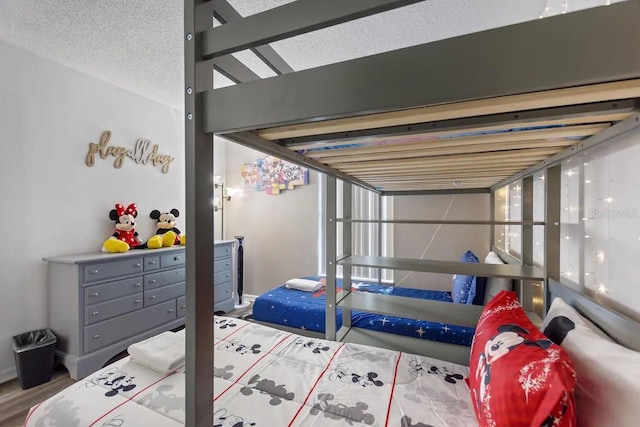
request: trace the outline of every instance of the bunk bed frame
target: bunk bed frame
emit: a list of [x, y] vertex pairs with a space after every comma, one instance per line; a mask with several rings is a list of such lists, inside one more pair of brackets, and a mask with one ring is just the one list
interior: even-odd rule
[[[409, 0], [301, 0], [212, 28], [218, 1], [185, 0], [185, 121], [187, 226], [191, 237], [187, 247], [186, 382], [186, 419], [189, 426], [212, 426], [212, 308], [213, 211], [209, 203], [213, 196], [213, 134], [223, 135], [227, 139], [327, 174], [327, 330], [330, 338], [384, 345], [381, 339], [345, 326], [335, 333], [335, 306], [342, 306], [348, 323], [351, 308], [385, 313], [419, 309], [425, 319], [475, 325], [480, 308], [424, 301], [418, 306], [414, 302], [350, 293], [348, 282], [352, 265], [443, 273], [463, 273], [522, 279], [519, 296], [526, 309], [545, 314], [549, 299], [549, 285], [559, 282], [561, 160], [604, 142], [615, 140], [640, 127], [637, 100], [640, 96], [640, 42], [637, 30], [640, 0], [635, 0], [472, 34], [270, 78], [212, 90], [212, 70], [239, 50], [265, 48], [265, 44], [417, 2]], [[366, 257], [336, 253], [336, 223], [354, 223], [348, 208], [340, 219], [335, 214], [335, 179], [376, 191], [382, 196], [454, 193], [491, 193], [492, 216], [495, 190], [521, 179], [523, 187], [523, 220], [510, 223], [523, 226], [523, 250], [519, 265], [474, 265], [453, 262]], [[545, 221], [533, 222], [532, 175], [542, 170], [546, 177]], [[545, 268], [534, 267], [531, 246], [534, 225], [545, 225]], [[542, 281], [542, 306], [533, 307], [532, 281]], [[335, 288], [336, 264], [344, 266], [345, 287], [339, 295]], [[344, 248], [351, 248], [349, 227], [344, 227]], [[485, 226], [495, 227], [500, 221], [464, 221]], [[437, 221], [417, 220], [413, 223], [432, 223]], [[395, 349], [405, 344], [390, 342]]]

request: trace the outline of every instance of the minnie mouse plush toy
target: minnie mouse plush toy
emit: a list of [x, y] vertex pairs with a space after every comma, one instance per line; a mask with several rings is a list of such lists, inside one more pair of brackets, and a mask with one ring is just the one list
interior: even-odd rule
[[134, 202], [125, 207], [121, 204], [116, 204], [114, 209], [110, 210], [109, 217], [115, 224], [115, 230], [111, 237], [106, 240], [103, 245], [103, 251], [113, 253], [127, 252], [129, 249], [138, 247], [141, 243], [138, 239], [138, 234], [135, 230], [135, 219], [137, 216], [137, 206]]

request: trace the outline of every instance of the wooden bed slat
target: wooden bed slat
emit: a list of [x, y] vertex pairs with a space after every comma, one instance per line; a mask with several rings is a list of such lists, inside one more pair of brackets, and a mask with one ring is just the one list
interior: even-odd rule
[[[513, 122], [497, 125], [467, 128], [455, 131], [447, 130], [426, 131], [413, 135], [413, 139], [421, 137], [433, 139], [440, 137], [453, 137], [462, 133], [470, 133], [491, 132], [522, 128], [531, 127], [541, 127], [561, 125], [567, 126], [591, 124], [596, 123], [615, 123], [626, 119], [636, 113], [633, 112], [625, 112], [623, 113], [615, 113], [564, 118], [538, 121], [531, 121]], [[406, 134], [401, 135], [390, 135], [359, 138], [332, 140], [321, 142], [297, 143], [287, 146], [291, 149], [296, 151], [317, 148], [325, 148], [338, 146], [348, 144], [368, 144], [373, 145], [382, 142], [402, 141], [412, 137], [412, 135]]]
[[438, 121], [459, 118], [503, 113], [538, 109], [640, 97], [640, 79], [632, 79], [623, 81], [529, 93], [448, 104], [429, 106], [412, 109], [310, 123], [264, 129], [258, 132], [261, 137], [271, 140], [375, 128]]
[[593, 124], [577, 126], [508, 132], [495, 134], [480, 135], [435, 139], [428, 139], [415, 143], [392, 143], [373, 146], [368, 146], [353, 148], [340, 148], [307, 152], [306, 156], [318, 160], [336, 157], [365, 154], [377, 154], [440, 148], [483, 146], [500, 143], [504, 144], [531, 141], [555, 141], [567, 138], [579, 138], [591, 136], [611, 126], [608, 124]]
[[498, 162], [503, 165], [508, 163], [511, 160], [522, 162], [531, 159], [540, 160], [561, 151], [557, 148], [534, 148], [501, 152], [497, 152], [474, 154], [465, 154], [397, 160], [387, 160], [364, 162], [353, 162], [337, 163], [331, 166], [345, 172], [355, 172], [360, 169], [381, 168], [399, 166], [403, 168], [414, 166], [468, 164], [473, 165], [482, 162]]
[[[411, 165], [416, 172], [423, 171], [449, 171], [453, 170], [460, 171], [464, 171], [471, 167], [482, 166], [486, 168], [503, 166], [506, 162], [498, 160], [484, 160], [474, 164], [469, 163], [456, 165], [456, 168], [452, 168], [451, 165], [443, 164], [431, 164], [426, 162], [421, 165]], [[402, 166], [366, 166], [354, 169], [346, 170], [342, 172], [355, 176], [364, 172], [395, 172], [407, 169]], [[538, 156], [538, 157], [523, 159], [513, 159], [509, 161], [509, 165], [523, 170], [547, 158], [546, 156]]]
[[403, 159], [433, 157], [458, 154], [501, 152], [534, 148], [554, 148], [563, 149], [576, 143], [577, 140], [555, 139], [553, 140], [542, 140], [511, 142], [466, 146], [464, 145], [439, 148], [425, 148], [413, 150], [401, 151], [391, 151], [387, 153], [361, 154], [339, 157], [334, 157], [320, 160], [325, 164], [330, 165], [347, 162], [358, 162], [380, 160]]
[[483, 170], [483, 168], [474, 169], [466, 168], [462, 170], [452, 170], [443, 172], [439, 171], [405, 171], [373, 172], [363, 172], [353, 175], [363, 180], [376, 179], [398, 178], [449, 177], [470, 177], [487, 175], [485, 176], [505, 175], [510, 176], [522, 169], [519, 168], [509, 167], [508, 169], [496, 168], [489, 170]]
[[[380, 182], [418, 181], [422, 182], [445, 181], [452, 181], [463, 180], [460, 175], [459, 173], [450, 173], [452, 174], [427, 176], [411, 176], [389, 177], [373, 177], [367, 178], [367, 182], [371, 183]], [[503, 173], [494, 173], [496, 174], [486, 173], [482, 174], [478, 173], [478, 174], [466, 176], [464, 180], [477, 180], [482, 179], [487, 180], [494, 179], [501, 176], [511, 176]]]

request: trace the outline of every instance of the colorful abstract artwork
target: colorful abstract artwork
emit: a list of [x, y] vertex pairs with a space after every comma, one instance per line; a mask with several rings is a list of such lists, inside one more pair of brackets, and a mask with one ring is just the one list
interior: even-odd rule
[[242, 176], [245, 187], [253, 187], [258, 191], [264, 191], [268, 194], [279, 194], [284, 190], [293, 190], [297, 186], [309, 184], [309, 173], [308, 168], [302, 167], [288, 162], [272, 156], [267, 156], [266, 158], [257, 160], [253, 163], [245, 164], [242, 167]]

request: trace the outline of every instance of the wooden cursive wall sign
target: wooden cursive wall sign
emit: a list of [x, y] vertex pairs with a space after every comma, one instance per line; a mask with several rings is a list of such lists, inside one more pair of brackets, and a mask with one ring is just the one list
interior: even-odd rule
[[167, 173], [174, 158], [168, 155], [158, 154], [158, 145], [153, 143], [147, 139], [138, 139], [133, 149], [120, 146], [108, 146], [111, 136], [111, 131], [108, 130], [103, 132], [98, 143], [90, 143], [89, 150], [86, 159], [87, 166], [92, 167], [95, 162], [95, 157], [97, 153], [103, 160], [109, 157], [115, 157], [114, 166], [117, 169], [121, 168], [126, 157], [130, 158], [138, 164], [150, 164], [155, 167], [160, 165], [162, 173]]

